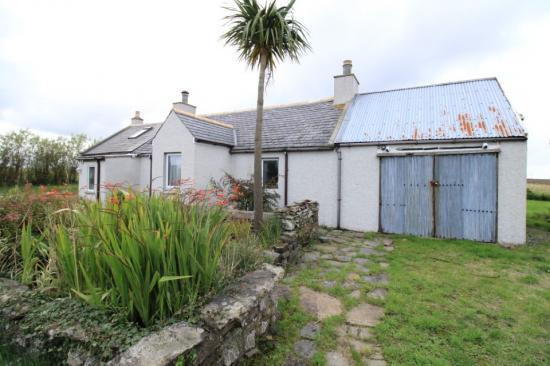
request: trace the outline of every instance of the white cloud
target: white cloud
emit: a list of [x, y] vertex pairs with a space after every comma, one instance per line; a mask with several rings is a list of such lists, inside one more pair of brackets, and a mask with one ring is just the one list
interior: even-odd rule
[[[95, 137], [107, 136], [128, 122], [134, 110], [140, 110], [147, 122], [161, 121], [183, 88], [191, 92], [190, 101], [198, 105], [199, 113], [238, 109], [255, 106], [257, 76], [238, 61], [234, 50], [223, 45], [220, 36], [223, 31], [223, 4], [228, 5], [230, 1], [198, 1], [183, 0], [147, 1], [128, 0], [106, 1], [51, 0], [47, 1], [0, 0], [0, 111], [12, 110], [13, 116], [0, 118], [0, 129], [20, 127], [61, 134], [84, 132]], [[303, 57], [300, 64], [285, 63], [279, 67], [267, 92], [267, 103], [274, 104], [323, 98], [332, 95], [332, 75], [338, 72], [343, 58], [354, 59], [354, 69], [360, 80], [362, 91], [377, 90], [497, 75], [515, 108], [526, 116], [526, 125], [529, 131], [529, 177], [550, 177], [550, 133], [545, 112], [547, 88], [550, 82], [546, 69], [550, 61], [546, 40], [550, 34], [549, 22], [550, 6], [544, 1], [420, 1], [395, 0], [391, 2], [356, 0], [298, 0], [296, 7], [297, 16], [310, 30], [313, 52]]]

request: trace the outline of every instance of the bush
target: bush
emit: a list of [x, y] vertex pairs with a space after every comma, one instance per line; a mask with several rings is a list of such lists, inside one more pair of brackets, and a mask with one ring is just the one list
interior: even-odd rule
[[[218, 182], [212, 181], [212, 185], [218, 189], [229, 192], [229, 199], [239, 210], [252, 211], [254, 207], [254, 202], [253, 198], [254, 186], [253, 179], [238, 179], [229, 174], [226, 173], [224, 177]], [[263, 201], [264, 211], [268, 212], [272, 211], [277, 207], [277, 203], [279, 198], [279, 194], [273, 190], [267, 189], [264, 185], [263, 190]]]
[[[39, 251], [32, 250], [32, 245], [40, 247], [42, 239], [54, 253], [61, 288], [93, 305], [121, 310], [131, 319], [147, 326], [158, 320], [163, 321], [175, 314], [191, 310], [201, 298], [219, 288], [223, 280], [223, 274], [220, 270], [222, 255], [230, 237], [225, 211], [221, 208], [202, 205], [184, 205], [178, 198], [148, 197], [116, 190], [104, 206], [96, 202], [83, 202], [78, 209], [59, 212], [42, 238], [33, 238], [33, 243], [27, 251], [31, 257]], [[24, 257], [22, 261], [36, 267], [37, 262]], [[39, 270], [31, 280], [27, 274], [26, 281], [35, 280], [40, 274]]]
[[54, 189], [47, 191], [45, 187], [41, 187], [37, 191], [33, 189], [31, 185], [26, 185], [22, 190], [18, 189], [12, 189], [6, 194], [0, 196], [0, 239], [0, 275], [5, 277], [14, 278], [19, 274], [22, 269], [20, 248], [19, 244], [21, 231], [25, 226], [33, 235], [40, 236], [48, 225], [47, 223], [53, 212], [63, 208], [71, 207], [76, 200], [76, 194], [69, 192], [60, 192]]
[[550, 195], [546, 194], [547, 193], [535, 192], [531, 189], [527, 189], [527, 199], [530, 200], [549, 201], [550, 201]]

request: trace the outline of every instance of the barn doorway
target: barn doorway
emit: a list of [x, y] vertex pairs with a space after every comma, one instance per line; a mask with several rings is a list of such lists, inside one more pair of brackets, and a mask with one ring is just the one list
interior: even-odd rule
[[431, 236], [492, 242], [496, 242], [497, 204], [497, 153], [484, 153], [481, 154], [392, 156], [380, 158], [380, 231], [388, 233], [409, 234], [420, 236]]

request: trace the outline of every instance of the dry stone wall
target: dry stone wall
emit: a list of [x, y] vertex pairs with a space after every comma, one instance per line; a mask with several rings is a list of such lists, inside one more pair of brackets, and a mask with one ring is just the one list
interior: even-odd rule
[[309, 200], [297, 202], [276, 211], [275, 214], [280, 218], [282, 231], [280, 243], [276, 244], [273, 249], [276, 254], [275, 259], [276, 263], [284, 264], [295, 261], [300, 253], [299, 248], [318, 238], [318, 215], [319, 207], [317, 202]]
[[[173, 365], [179, 360], [184, 360], [184, 365], [231, 365], [243, 357], [250, 356], [257, 352], [257, 339], [267, 332], [277, 319], [277, 303], [281, 292], [278, 284], [284, 275], [284, 268], [264, 263], [261, 268], [245, 275], [202, 308], [199, 321], [195, 324], [181, 322], [173, 324], [139, 338], [122, 352], [109, 361], [87, 347], [91, 341], [85, 326], [74, 322], [68, 323], [54, 322], [36, 326], [43, 328], [42, 337], [29, 338], [28, 331], [21, 320], [33, 310], [25, 308], [25, 303], [20, 300], [33, 295], [32, 291], [14, 281], [2, 279], [0, 283], [0, 303], [4, 306], [0, 312], [0, 323], [4, 332], [12, 335], [11, 340], [4, 337], [3, 342], [13, 342], [12, 347], [30, 350], [36, 354], [50, 357], [72, 366], [91, 366], [96, 365], [123, 366], [158, 366]], [[52, 340], [57, 340], [55, 350], [51, 346]]]

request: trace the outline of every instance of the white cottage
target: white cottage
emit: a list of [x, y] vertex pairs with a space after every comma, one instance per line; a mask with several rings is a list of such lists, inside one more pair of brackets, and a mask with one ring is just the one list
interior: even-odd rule
[[[265, 108], [263, 156], [263, 180], [280, 194], [280, 205], [303, 199], [313, 199], [320, 203], [320, 223], [329, 226], [362, 231], [377, 231], [516, 244], [525, 243], [526, 140], [527, 135], [496, 79], [491, 78], [376, 92], [358, 93], [359, 82], [351, 70], [351, 61], [344, 61], [343, 74], [334, 77], [334, 97], [326, 100]], [[206, 187], [212, 178], [219, 179], [226, 172], [240, 178], [250, 178], [253, 168], [255, 110], [204, 115], [196, 115], [196, 108], [188, 103], [188, 92], [182, 92], [182, 102], [175, 103], [164, 123], [145, 125], [137, 112], [130, 125], [81, 154], [80, 192], [82, 196], [97, 199], [105, 197], [105, 183], [119, 183], [150, 192], [168, 189], [181, 180], [190, 180], [198, 187]]]

